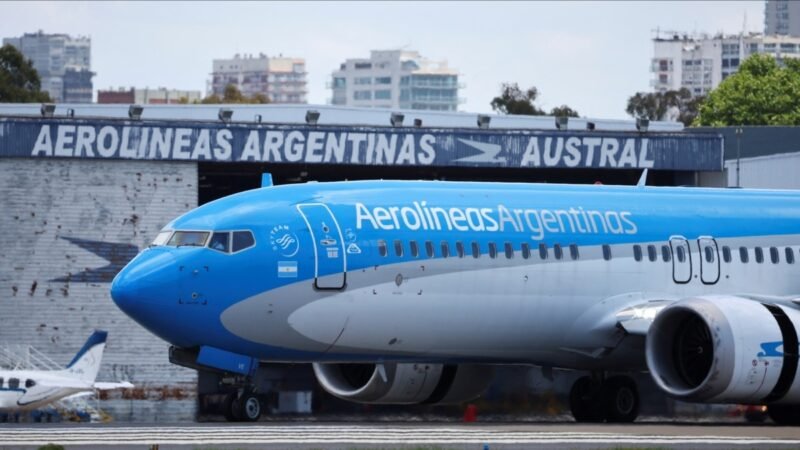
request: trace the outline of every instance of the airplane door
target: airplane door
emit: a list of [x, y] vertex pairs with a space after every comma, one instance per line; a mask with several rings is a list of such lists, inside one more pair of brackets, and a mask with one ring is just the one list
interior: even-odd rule
[[690, 250], [690, 246], [688, 240], [681, 236], [674, 236], [670, 238], [670, 246], [672, 254], [673, 272], [673, 279], [675, 283], [684, 284], [690, 282], [692, 275], [692, 266]]
[[344, 289], [346, 280], [346, 258], [342, 233], [336, 220], [328, 206], [320, 203], [296, 205], [299, 211], [303, 217], [310, 232], [310, 236], [314, 243], [315, 265], [315, 289]]
[[716, 284], [720, 277], [720, 265], [718, 247], [714, 238], [705, 236], [702, 236], [697, 239], [698, 244], [700, 265], [701, 279], [704, 284]]

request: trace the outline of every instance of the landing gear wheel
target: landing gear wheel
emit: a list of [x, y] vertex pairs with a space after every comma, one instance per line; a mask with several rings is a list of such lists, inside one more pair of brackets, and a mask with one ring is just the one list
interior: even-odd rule
[[800, 405], [768, 405], [767, 413], [774, 422], [779, 425], [800, 425]]
[[631, 423], [637, 418], [639, 410], [639, 397], [637, 388], [635, 383], [631, 378], [623, 376], [616, 376], [606, 380], [602, 387], [605, 418], [609, 423]]
[[245, 391], [238, 399], [236, 403], [238, 407], [240, 420], [247, 422], [257, 422], [261, 415], [261, 404], [259, 398], [252, 392]]
[[602, 422], [604, 418], [600, 392], [601, 392], [599, 383], [595, 382], [591, 377], [586, 376], [580, 378], [574, 383], [570, 393], [570, 408], [576, 422]]
[[241, 420], [239, 417], [239, 409], [237, 403], [238, 394], [234, 392], [225, 397], [223, 404], [223, 414], [225, 418], [228, 422], [237, 422]]

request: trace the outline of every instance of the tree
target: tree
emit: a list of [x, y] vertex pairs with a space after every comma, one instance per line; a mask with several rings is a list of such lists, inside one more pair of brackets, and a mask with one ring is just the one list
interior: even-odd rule
[[[519, 87], [517, 83], [503, 83], [502, 88], [501, 95], [495, 98], [491, 101], [491, 105], [494, 111], [504, 114], [513, 115], [544, 115], [548, 114], [544, 110], [537, 107], [535, 103], [539, 93], [536, 87], [531, 87], [523, 92]], [[551, 110], [550, 115], [557, 116], [579, 117], [579, 113], [566, 105], [562, 105]]]
[[553, 108], [550, 113], [551, 116], [566, 117], [580, 117], [578, 112], [566, 105], [561, 106]]
[[650, 93], [644, 93], [640, 92], [629, 98], [626, 111], [630, 116], [645, 118], [652, 120], [658, 120], [679, 121], [683, 123], [687, 126], [691, 124], [697, 115], [699, 106], [705, 98], [701, 96], [693, 97], [688, 89], [682, 88], [679, 90], [672, 90], [664, 92]]
[[257, 93], [250, 97], [243, 95], [236, 85], [232, 84], [228, 84], [225, 88], [222, 97], [216, 94], [212, 94], [202, 99], [199, 103], [206, 104], [219, 104], [223, 103], [232, 104], [264, 104], [271, 103], [270, 99], [263, 93]]
[[490, 102], [493, 110], [503, 114], [514, 115], [545, 115], [544, 111], [536, 107], [534, 103], [538, 95], [538, 91], [535, 87], [531, 87], [523, 92], [519, 87], [517, 83], [503, 83], [502, 88], [501, 95], [495, 98]]
[[0, 47], [0, 103], [38, 103], [51, 101], [47, 92], [42, 92], [40, 79], [30, 60], [26, 60], [22, 54], [13, 46], [8, 44]]
[[751, 56], [743, 62], [738, 71], [722, 81], [718, 87], [711, 91], [706, 100], [700, 107], [699, 115], [693, 124], [701, 126], [770, 125], [800, 125], [800, 62], [786, 58], [781, 66], [772, 56], [757, 54]]

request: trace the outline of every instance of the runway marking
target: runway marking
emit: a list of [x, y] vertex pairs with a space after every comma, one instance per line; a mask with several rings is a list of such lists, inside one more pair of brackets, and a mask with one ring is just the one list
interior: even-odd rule
[[500, 430], [491, 430], [479, 428], [396, 427], [321, 425], [263, 426], [201, 426], [192, 427], [112, 427], [94, 426], [83, 428], [53, 427], [25, 427], [0, 429], [0, 441], [5, 445], [43, 445], [50, 442], [77, 445], [104, 445], [111, 444], [146, 445], [155, 443], [179, 445], [268, 444], [386, 444], [422, 445], [477, 444], [487, 443], [519, 445], [526, 444], [603, 444], [692, 445], [719, 444], [741, 446], [768, 445], [800, 445], [800, 439], [718, 436], [690, 436], [655, 434], [628, 434], [593, 432]]

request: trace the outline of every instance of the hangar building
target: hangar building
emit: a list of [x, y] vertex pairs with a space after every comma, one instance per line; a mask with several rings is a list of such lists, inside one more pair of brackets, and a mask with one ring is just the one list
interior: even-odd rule
[[[58, 104], [55, 108], [38, 105], [0, 105], [0, 228], [0, 342], [29, 344], [60, 363], [67, 363], [94, 328], [109, 330], [109, 340], [99, 379], [131, 380], [137, 387], [133, 391], [110, 393], [99, 405], [117, 421], [190, 421], [206, 408], [200, 394], [212, 393], [218, 380], [198, 377], [197, 372], [169, 363], [167, 345], [121, 313], [109, 298], [109, 285], [115, 274], [173, 218], [212, 199], [259, 186], [262, 172], [270, 172], [276, 184], [374, 178], [635, 184], [645, 167], [650, 170], [649, 185], [692, 185], [723, 171], [723, 138], [716, 132], [689, 133], [674, 124], [619, 121], [580, 119], [558, 120], [552, 117], [488, 116], [460, 113], [374, 110], [302, 105], [165, 105], [151, 106]], [[277, 389], [297, 389], [284, 382]]]

